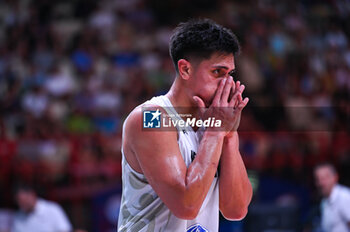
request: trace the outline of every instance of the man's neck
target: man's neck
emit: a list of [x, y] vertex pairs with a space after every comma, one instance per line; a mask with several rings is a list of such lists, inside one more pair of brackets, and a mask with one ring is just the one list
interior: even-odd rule
[[181, 82], [177, 76], [176, 79], [170, 89], [166, 95], [172, 104], [173, 106], [179, 114], [190, 114], [194, 115], [195, 114], [195, 110], [194, 109], [196, 106], [192, 98], [191, 100], [188, 92], [187, 94], [187, 90], [181, 84]]
[[23, 211], [27, 214], [33, 213], [36, 209], [38, 203], [38, 199], [36, 198], [35, 198], [32, 203], [31, 207], [26, 210]]

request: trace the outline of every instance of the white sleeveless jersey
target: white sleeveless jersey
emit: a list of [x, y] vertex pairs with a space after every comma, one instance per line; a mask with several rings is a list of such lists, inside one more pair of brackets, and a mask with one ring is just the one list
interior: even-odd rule
[[[118, 232], [156, 232], [160, 231], [173, 232], [191, 232], [204, 231], [217, 232], [219, 225], [219, 182], [217, 177], [214, 177], [212, 184], [197, 216], [194, 220], [186, 220], [178, 218], [172, 213], [159, 197], [148, 182], [145, 176], [132, 169], [126, 160], [122, 148], [122, 196], [118, 222]], [[192, 128], [188, 128], [186, 131], [178, 129], [178, 143], [181, 154], [188, 168], [196, 154], [201, 139], [203, 134], [202, 130], [193, 131]], [[164, 108], [170, 116], [172, 114], [177, 114], [170, 101], [166, 96], [153, 97], [151, 100], [145, 102], [142, 106], [149, 104], [158, 105]]]

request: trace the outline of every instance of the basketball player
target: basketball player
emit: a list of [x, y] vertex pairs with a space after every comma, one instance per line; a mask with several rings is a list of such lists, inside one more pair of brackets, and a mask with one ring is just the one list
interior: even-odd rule
[[[210, 20], [193, 20], [180, 24], [176, 29], [170, 41], [170, 54], [176, 68], [176, 77], [170, 90], [166, 95], [155, 97], [134, 109], [124, 123], [122, 149], [123, 159], [122, 164], [123, 172], [122, 177], [123, 185], [121, 205], [118, 223], [118, 232], [129, 231], [135, 232], [144, 231], [169, 231], [173, 232], [196, 231], [207, 231], [214, 232], [218, 231], [219, 217], [219, 210], [228, 220], [239, 220], [245, 217], [248, 205], [252, 196], [252, 188], [247, 176], [246, 170], [239, 151], [239, 141], [237, 131], [239, 125], [241, 112], [248, 102], [248, 98], [242, 99], [243, 85], [234, 81], [231, 75], [235, 69], [235, 56], [239, 51], [239, 45], [235, 35], [229, 30]], [[213, 128], [205, 130], [190, 127], [185, 129], [169, 130], [142, 130], [143, 110], [145, 106], [159, 109], [158, 114], [167, 113], [177, 119], [176, 107], [182, 107], [182, 114], [193, 114], [192, 107], [196, 108], [198, 114], [205, 118], [212, 117], [221, 120], [222, 124], [220, 128]]]

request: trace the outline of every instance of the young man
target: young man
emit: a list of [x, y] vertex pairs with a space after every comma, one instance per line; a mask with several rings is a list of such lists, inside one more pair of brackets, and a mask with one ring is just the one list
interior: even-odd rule
[[324, 197], [321, 204], [321, 224], [323, 231], [328, 232], [350, 232], [350, 189], [344, 186], [338, 184], [338, 175], [336, 170], [333, 165], [328, 163], [324, 163], [319, 165], [314, 169], [314, 173], [316, 184], [320, 191], [323, 197]]
[[[219, 210], [228, 220], [239, 220], [245, 217], [248, 205], [252, 196], [252, 189], [239, 151], [238, 128], [242, 109], [246, 106], [248, 99], [242, 99], [242, 93], [245, 87], [238, 82], [234, 82], [231, 75], [235, 69], [235, 56], [239, 51], [239, 45], [235, 35], [229, 30], [210, 20], [192, 20], [178, 25], [170, 41], [170, 53], [176, 69], [176, 78], [167, 95], [155, 97], [134, 109], [124, 123], [122, 149], [123, 159], [122, 163], [123, 173], [122, 177], [123, 185], [122, 199], [118, 223], [118, 231], [182, 231], [218, 231], [219, 217]], [[162, 114], [174, 115], [173, 120], [181, 120], [177, 113], [189, 115], [200, 115], [203, 119], [211, 117], [221, 121], [220, 128], [209, 128], [205, 130], [190, 127], [182, 128], [178, 127], [174, 130], [158, 129], [149, 130], [143, 129], [143, 107], [149, 107], [160, 110], [154, 113], [152, 120]], [[177, 112], [177, 107], [181, 107], [181, 112]]]
[[62, 208], [57, 204], [53, 202], [38, 198], [36, 193], [32, 187], [27, 185], [18, 186], [15, 197], [18, 204], [20, 210], [15, 216], [13, 221], [12, 232], [23, 232], [30, 231], [43, 232], [47, 231], [56, 232], [68, 232], [72, 231], [72, 227], [70, 223], [68, 218]]

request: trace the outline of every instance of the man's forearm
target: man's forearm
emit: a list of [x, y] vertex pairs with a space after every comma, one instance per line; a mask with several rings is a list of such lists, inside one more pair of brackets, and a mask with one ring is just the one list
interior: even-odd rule
[[252, 196], [252, 188], [250, 182], [248, 178], [246, 169], [239, 151], [239, 144], [238, 133], [234, 131], [233, 136], [224, 138], [223, 148], [222, 151], [223, 151], [220, 162], [220, 182], [219, 186], [220, 190], [220, 209], [224, 216], [230, 219], [239, 219], [243, 216], [244, 217]]
[[224, 134], [220, 133], [206, 131], [202, 139], [198, 149], [197, 155], [195, 159], [188, 168], [186, 178], [186, 188], [190, 194], [188, 194], [188, 201], [191, 202], [200, 207], [205, 198], [214, 178], [218, 165], [222, 151], [223, 144], [224, 138]]

